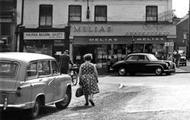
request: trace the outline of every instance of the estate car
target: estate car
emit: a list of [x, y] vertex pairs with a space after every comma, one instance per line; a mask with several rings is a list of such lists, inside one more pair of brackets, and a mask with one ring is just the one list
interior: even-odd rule
[[176, 69], [175, 63], [171, 62], [173, 61], [163, 60], [158, 60], [153, 54], [145, 53], [131, 53], [133, 54], [129, 54], [124, 60], [119, 61], [112, 65], [112, 70], [122, 76], [125, 75], [126, 75], [126, 73], [132, 74], [139, 73], [155, 73], [157, 75], [162, 75], [162, 73], [171, 74], [173, 72], [175, 72], [175, 67]]
[[66, 74], [60, 74], [60, 70], [56, 61], [53, 57], [46, 55], [35, 53], [8, 52], [6, 53], [0, 53], [0, 109], [7, 110], [10, 108], [26, 109], [26, 112], [32, 117], [37, 117], [42, 106], [54, 104], [58, 109], [62, 109], [66, 108], [69, 104], [71, 99], [71, 77]]

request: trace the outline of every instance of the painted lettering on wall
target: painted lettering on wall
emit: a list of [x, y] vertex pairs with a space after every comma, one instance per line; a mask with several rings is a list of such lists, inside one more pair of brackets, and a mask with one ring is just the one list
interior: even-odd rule
[[87, 33], [85, 32], [96, 33], [109, 33], [113, 31], [111, 26], [73, 26], [73, 32], [78, 33], [85, 33], [83, 32]]
[[116, 42], [119, 40], [117, 38], [89, 38], [89, 42], [93, 42], [104, 43], [108, 43], [111, 42], [109, 43]]

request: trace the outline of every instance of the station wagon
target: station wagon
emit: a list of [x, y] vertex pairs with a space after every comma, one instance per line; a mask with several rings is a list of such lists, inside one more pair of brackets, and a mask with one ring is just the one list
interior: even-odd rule
[[57, 63], [55, 58], [50, 56], [36, 53], [9, 52], [0, 53], [0, 109], [7, 110], [13, 108], [26, 109], [27, 113], [32, 117], [37, 117], [39, 113], [42, 106], [54, 104], [58, 109], [62, 109], [66, 108], [69, 104], [71, 100], [71, 77], [66, 74], [61, 74]]

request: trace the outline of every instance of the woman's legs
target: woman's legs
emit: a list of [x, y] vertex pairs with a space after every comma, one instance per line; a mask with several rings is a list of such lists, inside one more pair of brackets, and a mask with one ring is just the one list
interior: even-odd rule
[[84, 95], [85, 97], [85, 101], [86, 101], [85, 105], [87, 106], [89, 103], [88, 104], [89, 99], [88, 101], [88, 95]]
[[89, 97], [89, 102], [93, 105], [91, 106], [95, 106], [94, 102], [93, 101], [93, 94], [90, 94]]

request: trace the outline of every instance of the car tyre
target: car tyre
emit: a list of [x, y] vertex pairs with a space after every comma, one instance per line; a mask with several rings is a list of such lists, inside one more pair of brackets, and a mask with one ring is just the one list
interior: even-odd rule
[[157, 67], [155, 70], [155, 74], [160, 76], [161, 74], [162, 76], [162, 72], [163, 72], [161, 67]]
[[71, 100], [72, 95], [72, 91], [71, 87], [68, 87], [66, 92], [64, 100], [61, 101], [56, 103], [55, 104], [58, 109], [63, 109], [67, 108], [67, 107], [69, 104]]
[[126, 69], [123, 67], [122, 67], [118, 69], [118, 74], [119, 76], [123, 76], [126, 75]]
[[34, 106], [34, 107], [28, 110], [27, 113], [30, 118], [35, 118], [39, 115], [42, 103], [41, 105], [41, 103], [40, 99], [36, 99]]

